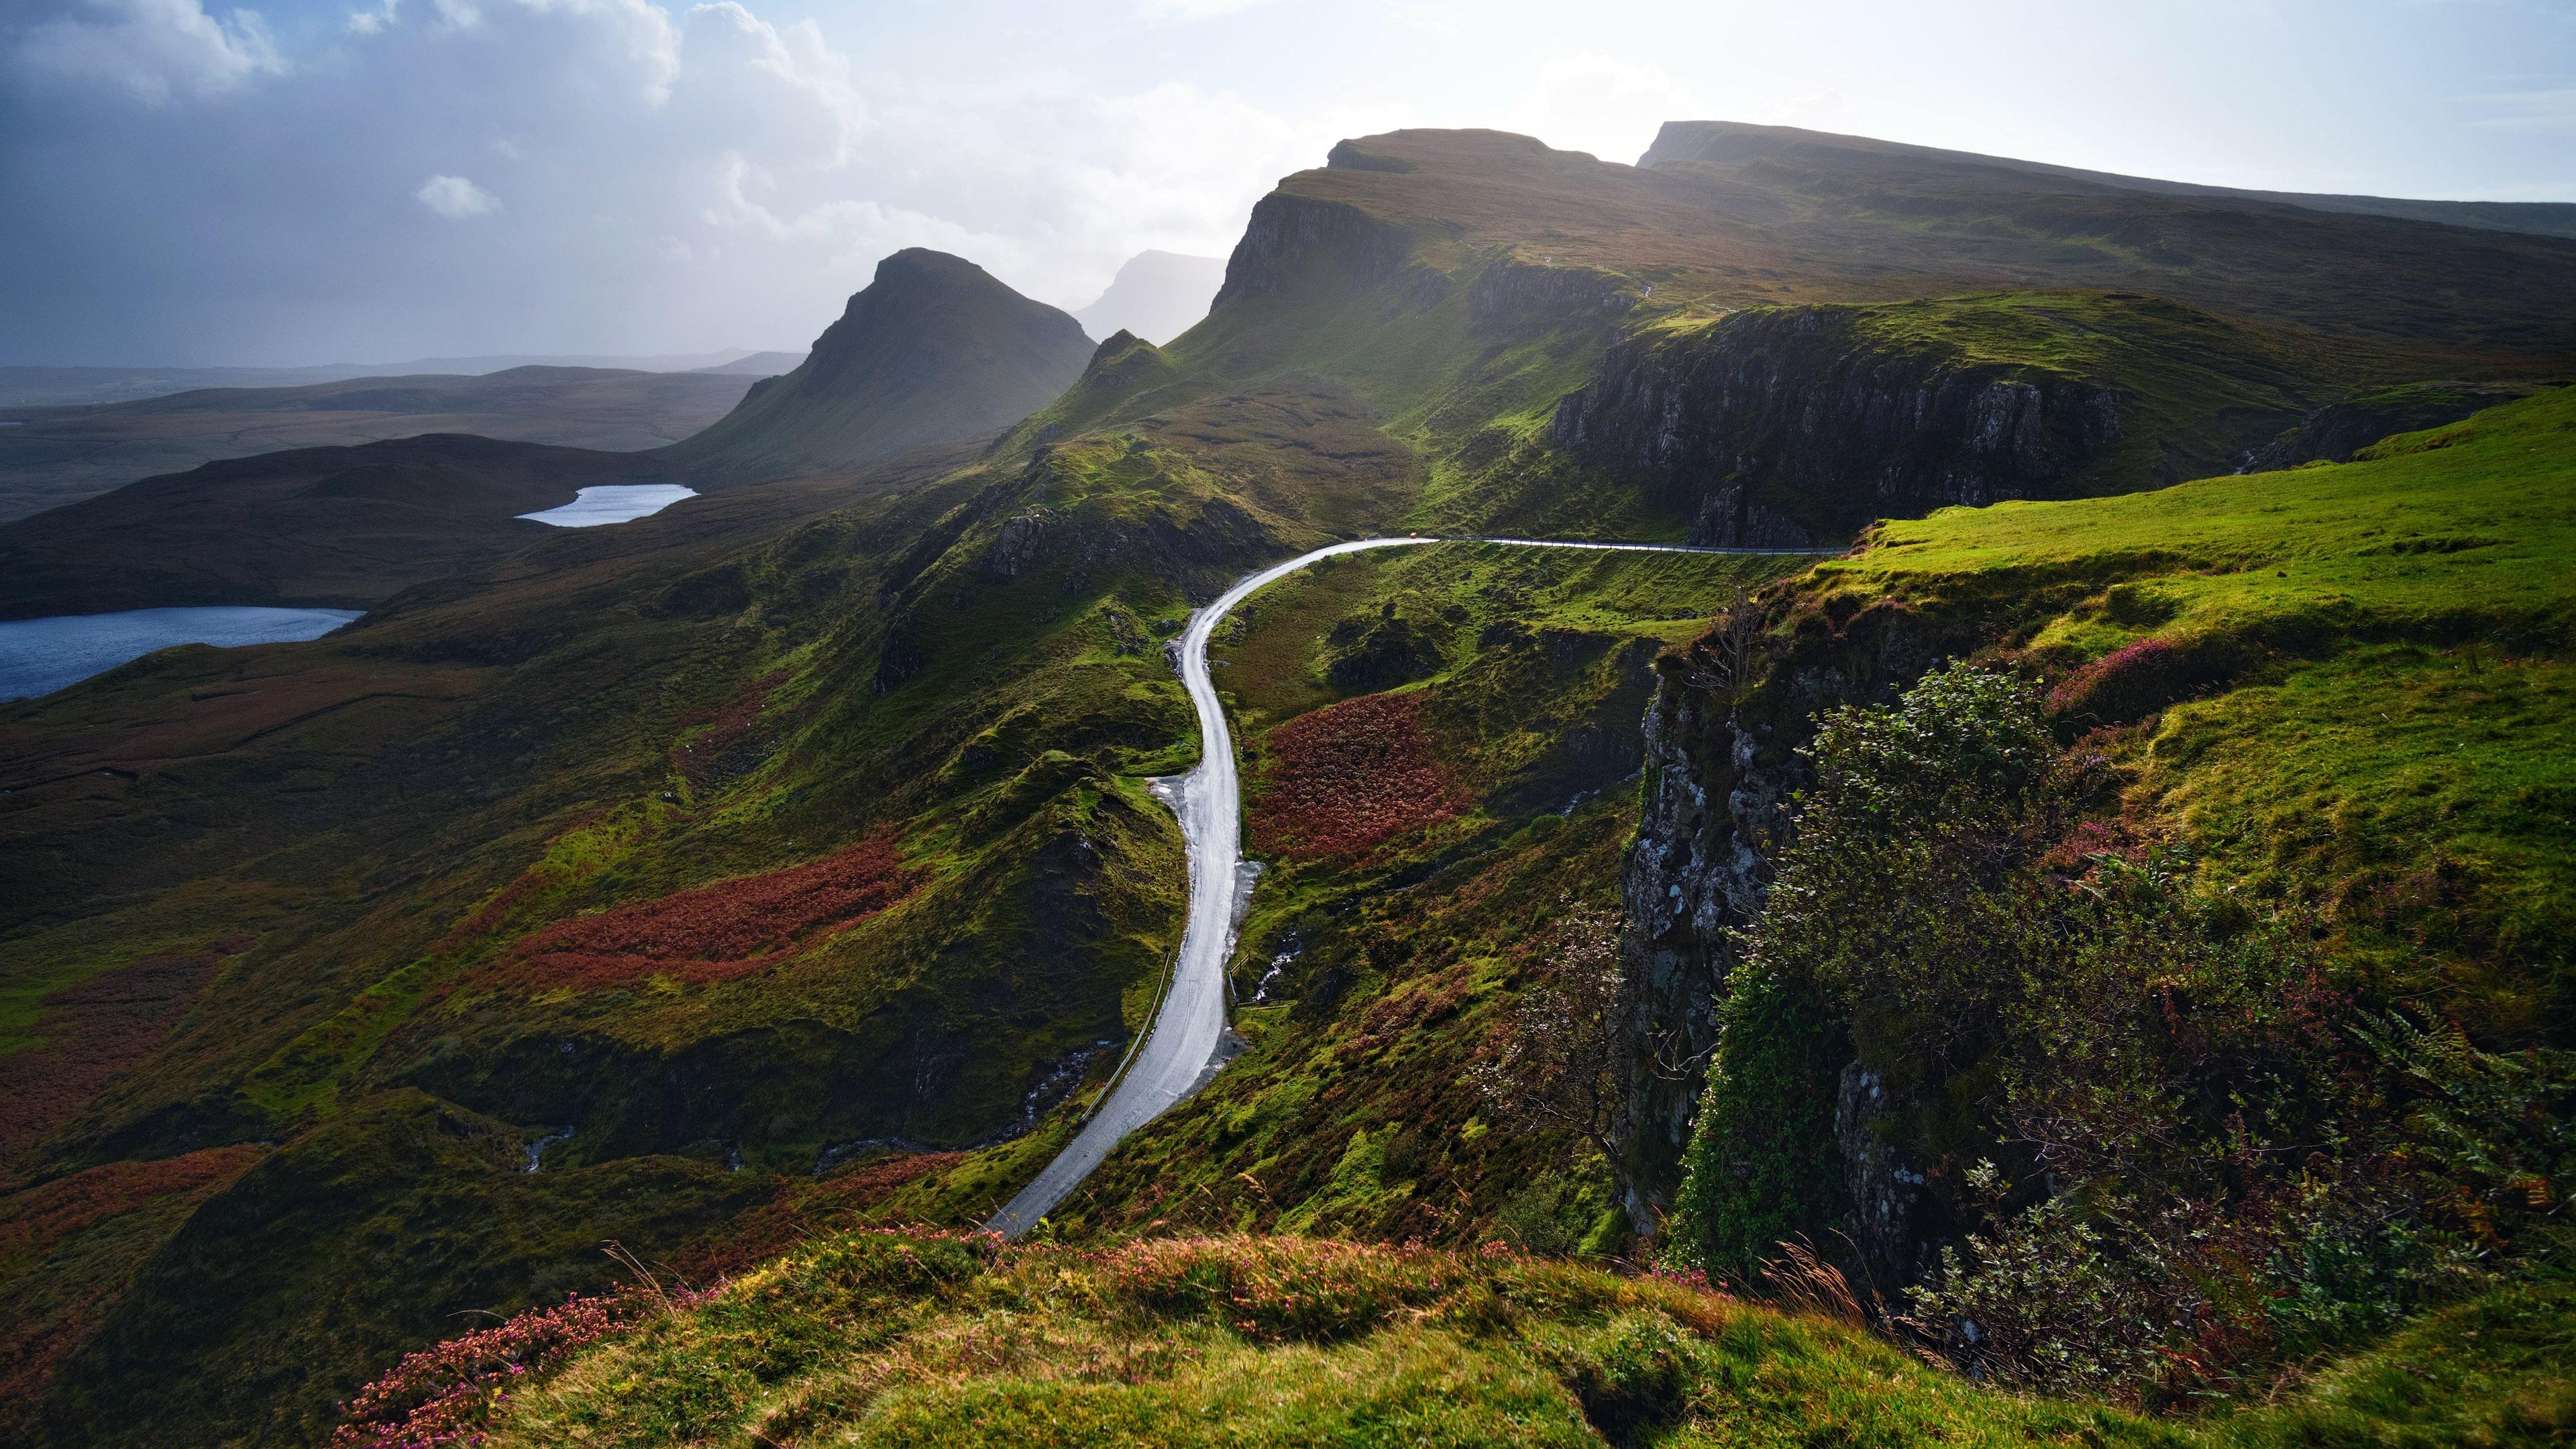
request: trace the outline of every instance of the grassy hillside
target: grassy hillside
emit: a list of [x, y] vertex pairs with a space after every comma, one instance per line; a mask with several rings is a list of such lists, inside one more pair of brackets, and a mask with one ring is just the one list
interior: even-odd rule
[[1819, 1241], [1963, 1361], [2006, 1381], [2175, 1401], [2238, 1391], [2494, 1280], [2563, 1272], [2569, 1155], [2571, 862], [2568, 510], [2576, 485], [2576, 392], [2562, 389], [2363, 449], [2352, 462], [2206, 480], [2118, 498], [1992, 506], [1888, 524], [1772, 595], [1759, 675], [1714, 695], [1728, 641], [1712, 635], [1673, 660], [1670, 687], [1722, 722], [1662, 765], [1731, 800], [1787, 800], [1777, 818], [1741, 812], [1725, 828], [1769, 831], [1762, 904], [1719, 941], [1706, 1082], [1674, 1207], [1668, 1258], [1742, 1277], [1785, 1238]]
[[[666, 1308], [648, 1294], [579, 1322], [570, 1314], [454, 1344], [370, 1392], [384, 1444], [421, 1431], [487, 1431], [489, 1444], [900, 1444], [1589, 1445], [1756, 1446], [1816, 1443], [1820, 1436], [1876, 1444], [2259, 1446], [2323, 1443], [2542, 1445], [2565, 1430], [2575, 1409], [2551, 1364], [2569, 1343], [2566, 1293], [2501, 1294], [2415, 1331], [2394, 1356], [2341, 1364], [2281, 1406], [2187, 1426], [1975, 1387], [1826, 1315], [1741, 1302], [1682, 1280], [1625, 1277], [1493, 1251], [1474, 1257], [1283, 1238], [1177, 1238], [1084, 1253], [924, 1236], [864, 1234], [822, 1241], [714, 1291]], [[2396, 1366], [2438, 1362], [2430, 1385]]]
[[1515, 999], [1546, 972], [1565, 920], [1613, 906], [1651, 660], [1738, 594], [1800, 564], [1786, 559], [1572, 554], [1477, 545], [1336, 560], [1280, 585], [1251, 604], [1241, 634], [1210, 651], [1248, 760], [1247, 848], [1267, 866], [1234, 970], [1245, 1051], [1211, 1087], [1141, 1133], [1053, 1215], [1055, 1233], [1086, 1238], [1156, 1222], [1215, 1230], [1312, 1232], [1469, 1245], [1495, 1238], [1561, 1251], [1591, 1235], [1608, 1202], [1604, 1163], [1577, 1131], [1512, 1120], [1465, 1085], [1465, 1073], [1506, 1031]]
[[2507, 1040], [2571, 1039], [2576, 897], [2576, 762], [2562, 746], [2576, 722], [2565, 648], [2576, 604], [2576, 390], [2559, 389], [2443, 429], [2389, 438], [2345, 464], [2203, 480], [2158, 492], [2068, 504], [2011, 504], [1880, 526], [1857, 556], [1819, 566], [1804, 598], [1827, 616], [1876, 605], [1937, 617], [1974, 614], [1982, 628], [2063, 675], [2067, 711], [2139, 771], [2124, 808], [2194, 848], [2209, 878], [2320, 907], [2420, 990]]
[[[357, 1386], [477, 1310], [507, 1314], [612, 1280], [599, 1238], [694, 1277], [738, 1269], [858, 1220], [975, 1221], [1037, 1168], [1145, 1017], [1178, 925], [1178, 835], [1143, 783], [1188, 766], [1196, 737], [1161, 644], [1230, 579], [1332, 537], [1406, 529], [1676, 538], [1685, 512], [1551, 440], [1558, 404], [1641, 326], [1689, 333], [1723, 305], [1976, 297], [1864, 311], [1873, 348], [2080, 372], [2160, 409], [2147, 434], [2191, 455], [2361, 385], [2517, 373], [2567, 353], [2555, 311], [2496, 302], [2490, 272], [2546, 283], [2560, 262], [2536, 240], [2419, 236], [2353, 266], [2379, 311], [2282, 300], [2284, 268], [2379, 235], [2319, 230], [2216, 260], [2158, 261], [2161, 231], [2083, 242], [1865, 218], [1762, 179], [1657, 176], [1487, 133], [1353, 142], [1261, 204], [1211, 317], [1165, 348], [1112, 338], [1072, 388], [984, 452], [730, 488], [650, 521], [445, 559], [351, 630], [302, 647], [161, 653], [54, 697], [0, 709], [0, 1224], [0, 1316], [13, 1323], [6, 1433], [41, 1443], [313, 1443]], [[1551, 1002], [1597, 1026], [1564, 963], [1597, 957], [1633, 814], [1651, 672], [1772, 567], [1721, 560], [1546, 556], [1458, 546], [1336, 565], [1262, 598], [1216, 654], [1252, 763], [1252, 841], [1271, 865], [1236, 973], [1245, 1056], [1066, 1205], [1054, 1231], [1094, 1243], [1169, 1223], [1603, 1251], [1625, 1241], [1596, 1124], [1548, 1115], [1483, 1067], [1549, 1040]], [[2068, 678], [2231, 578], [2162, 536], [2092, 550], [2054, 574], [1976, 563], [1948, 514], [1780, 593], [1784, 635], [1911, 613], [1976, 646], [2021, 646]], [[1515, 1349], [1430, 1338], [1222, 1362], [1399, 1376], [1442, 1354], [1509, 1390], [1532, 1432], [1580, 1431], [1555, 1370]], [[2513, 955], [2439, 944], [2445, 981], [2489, 971], [2499, 1030], [2555, 1012], [2544, 896]], [[2145, 274], [2193, 282], [2222, 357], [2133, 320], [2166, 305], [1994, 295], [1995, 286], [2112, 286]], [[2497, 502], [2336, 565], [2397, 576], [2514, 543]], [[2091, 1412], [1986, 1399], [1859, 1345], [1869, 1369], [1926, 1383], [1928, 1422], [2017, 1426]], [[2292, 684], [2310, 634], [2284, 624], [2225, 676], [2242, 693]], [[2447, 786], [2469, 876], [2522, 817]], [[2320, 618], [2373, 648], [2459, 649], [2283, 596], [2284, 618]], [[1684, 1314], [1658, 1287], [1584, 1279], [1602, 1299]], [[2487, 422], [2424, 459], [2504, 458]], [[2543, 657], [2516, 641], [2457, 661], [2490, 672]], [[2408, 282], [2444, 269], [2468, 283], [2419, 304]], [[2279, 546], [2266, 493], [2240, 545]], [[2300, 472], [2196, 487], [2298, 489]], [[2109, 492], [2143, 453], [2084, 481]]]

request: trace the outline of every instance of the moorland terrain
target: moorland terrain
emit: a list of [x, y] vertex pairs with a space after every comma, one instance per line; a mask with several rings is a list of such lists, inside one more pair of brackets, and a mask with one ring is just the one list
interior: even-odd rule
[[[1, 615], [189, 601], [345, 603], [367, 617], [311, 644], [163, 651], [0, 717], [0, 1439], [21, 1444], [796, 1443], [2557, 1443], [2575, 1426], [2565, 1204], [2576, 1186], [2570, 506], [2576, 470], [2576, 251], [2561, 208], [2216, 193], [1797, 131], [1683, 122], [1632, 168], [1493, 131], [1405, 132], [1346, 141], [1257, 204], [1208, 317], [1165, 345], [1081, 329], [954, 257], [900, 253], [798, 367], [677, 448], [621, 456], [454, 436], [233, 459], [0, 528]], [[1391, 533], [1645, 540], [1813, 553], [1574, 554], [1464, 541], [1330, 560], [1258, 593], [1210, 650], [1242, 754], [1254, 889], [1232, 962], [1232, 1060], [1014, 1244], [973, 1232], [1066, 1142], [1150, 1017], [1181, 926], [1183, 840], [1148, 784], [1191, 765], [1198, 736], [1164, 643], [1236, 577], [1329, 541]], [[632, 524], [540, 538], [503, 521], [639, 461], [702, 495]]]
[[615, 452], [660, 448], [698, 432], [733, 408], [759, 373], [642, 371], [527, 366], [477, 376], [384, 376], [283, 387], [216, 387], [112, 404], [0, 408], [0, 501], [0, 524], [207, 462], [290, 449], [342, 446], [427, 434], [451, 433]]

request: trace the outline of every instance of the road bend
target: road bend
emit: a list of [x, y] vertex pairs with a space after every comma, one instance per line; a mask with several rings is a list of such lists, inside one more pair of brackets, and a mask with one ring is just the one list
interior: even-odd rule
[[1320, 548], [1250, 575], [1193, 616], [1179, 643], [1180, 676], [1198, 720], [1202, 750], [1199, 764], [1163, 795], [1179, 816], [1185, 839], [1189, 897], [1182, 944], [1169, 983], [1143, 1044], [1104, 1101], [1065, 1148], [985, 1226], [1012, 1239], [1030, 1230], [1081, 1183], [1123, 1139], [1196, 1090], [1214, 1071], [1226, 1023], [1226, 967], [1239, 923], [1237, 911], [1241, 821], [1239, 776], [1228, 724], [1210, 676], [1207, 651], [1214, 629], [1250, 594], [1321, 559], [1369, 550], [1457, 542], [1589, 550], [1721, 554], [1815, 554], [1822, 550], [1735, 549], [1490, 537], [1397, 536], [1346, 542]]

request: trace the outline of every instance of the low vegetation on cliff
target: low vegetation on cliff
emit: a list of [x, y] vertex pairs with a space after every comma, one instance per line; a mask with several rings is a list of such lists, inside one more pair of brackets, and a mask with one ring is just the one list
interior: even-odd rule
[[2168, 1405], [2239, 1388], [2487, 1284], [2564, 1271], [2576, 1160], [2576, 1054], [2568, 1050], [2571, 705], [2560, 658], [2575, 597], [2567, 503], [2576, 492], [2576, 392], [2562, 390], [2362, 450], [2355, 460], [2085, 503], [2016, 505], [1882, 525], [1855, 557], [1821, 566], [1780, 597], [1784, 657], [1824, 657], [1833, 639], [1916, 630], [1980, 658], [1931, 671], [1893, 703], [1838, 706], [1799, 749], [1804, 781], [1762, 913], [1744, 934], [1718, 1002], [1709, 1079], [1673, 1221], [1671, 1257], [1744, 1282], [1788, 1240], [1844, 1234], [1846, 1262], [1895, 1322], [1989, 1378]]

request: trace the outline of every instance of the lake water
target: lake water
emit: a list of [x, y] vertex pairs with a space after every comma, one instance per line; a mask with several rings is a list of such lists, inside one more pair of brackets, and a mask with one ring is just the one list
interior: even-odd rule
[[360, 611], [239, 606], [150, 609], [0, 622], [0, 701], [50, 693], [153, 651], [187, 642], [227, 647], [314, 639], [360, 617]]
[[624, 522], [654, 514], [674, 503], [696, 495], [695, 490], [679, 485], [604, 485], [579, 488], [576, 501], [548, 510], [517, 516], [558, 527], [587, 527]]

